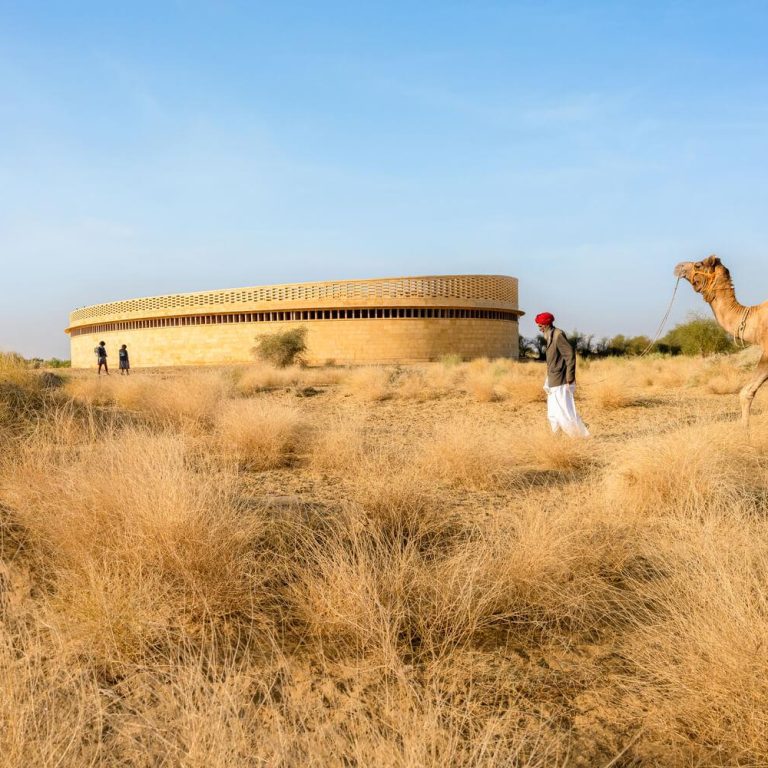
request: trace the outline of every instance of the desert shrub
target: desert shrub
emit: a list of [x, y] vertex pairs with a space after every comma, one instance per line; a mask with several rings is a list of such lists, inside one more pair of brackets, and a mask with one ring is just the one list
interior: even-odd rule
[[624, 652], [641, 671], [632, 683], [638, 693], [637, 705], [645, 710], [642, 721], [652, 740], [673, 745], [678, 764], [721, 765], [757, 765], [763, 762], [768, 746], [768, 726], [761, 714], [768, 705], [768, 683], [764, 675], [754, 674], [755, 664], [761, 664], [768, 642], [768, 549], [763, 522], [742, 517], [726, 507], [702, 515], [694, 527], [673, 519], [664, 534], [675, 546], [663, 548], [661, 568], [667, 577], [645, 585], [646, 598], [655, 608], [652, 621], [636, 622]]
[[302, 326], [281, 332], [266, 334], [257, 337], [257, 342], [253, 350], [254, 354], [262, 360], [281, 368], [300, 362], [302, 356], [307, 348], [306, 340], [307, 334], [307, 328]]
[[[184, 427], [193, 430], [204, 429], [210, 427], [223, 402], [233, 393], [233, 382], [230, 374], [220, 371], [196, 371], [175, 377], [153, 381], [139, 390], [140, 395], [136, 403], [138, 408], [157, 423]], [[113, 385], [116, 391], [130, 393], [134, 384], [124, 387], [128, 382], [116, 380]]]
[[400, 374], [396, 381], [394, 394], [397, 398], [422, 402], [439, 398], [448, 394], [455, 388], [458, 371], [456, 368], [439, 365], [428, 365], [419, 367], [414, 367]]
[[521, 364], [519, 363], [501, 372], [496, 386], [499, 396], [503, 399], [522, 404], [546, 401], [546, 397], [543, 387], [546, 372], [543, 367], [532, 363]]
[[685, 355], [691, 356], [698, 355], [702, 357], [718, 353], [731, 352], [736, 350], [735, 344], [731, 338], [714, 319], [693, 313], [687, 321], [676, 326], [662, 339], [662, 343], [671, 348], [679, 349]]
[[465, 391], [475, 400], [479, 402], [493, 402], [501, 399], [501, 394], [498, 385], [498, 378], [492, 369], [488, 368], [484, 369], [470, 368], [467, 372], [465, 377], [463, 386]]
[[236, 375], [235, 382], [235, 388], [241, 394], [248, 397], [260, 392], [295, 387], [301, 388], [312, 387], [324, 387], [336, 385], [344, 378], [345, 370], [337, 368], [311, 368], [295, 365], [278, 368], [271, 364], [261, 363], [247, 368]]
[[634, 441], [618, 451], [606, 474], [605, 488], [611, 504], [654, 515], [675, 512], [694, 514], [713, 508], [759, 511], [768, 500], [767, 458], [764, 447], [750, 443], [744, 431], [732, 425], [697, 424], [693, 427], [684, 427], [662, 435], [655, 435]]
[[233, 400], [225, 403], [216, 416], [215, 432], [219, 448], [224, 454], [232, 456], [244, 466], [257, 470], [271, 469], [285, 465], [299, 444], [302, 423], [300, 414], [297, 409], [278, 403], [255, 400]]
[[9, 352], [0, 352], [0, 382], [20, 387], [29, 388], [34, 387], [38, 380], [38, 376], [24, 358], [20, 354]]
[[447, 368], [455, 367], [463, 362], [463, 359], [461, 355], [455, 353], [452, 353], [441, 356], [439, 362]]
[[361, 400], [371, 402], [389, 399], [392, 395], [392, 382], [393, 374], [391, 370], [381, 366], [368, 366], [352, 369], [343, 382], [344, 391]]
[[311, 451], [309, 465], [314, 470], [323, 472], [344, 473], [348, 472], [361, 462], [366, 452], [363, 425], [357, 421], [337, 415], [327, 421], [317, 426], [311, 439]]
[[289, 387], [297, 385], [300, 380], [300, 369], [295, 366], [287, 366], [278, 368], [268, 362], [249, 367], [240, 373], [236, 378], [235, 387], [238, 392], [245, 396], [251, 396], [260, 392]]
[[262, 529], [258, 516], [242, 516], [236, 494], [235, 475], [214, 464], [205, 454], [193, 451], [181, 436], [128, 429], [80, 446], [56, 445], [30, 438], [5, 470], [3, 498], [14, 524], [22, 530], [39, 568], [47, 574], [47, 623], [56, 630], [72, 653], [92, 660], [97, 668], [117, 670], [169, 645], [181, 634], [190, 642], [202, 641], [208, 631], [221, 631], [232, 622], [246, 628], [259, 621], [254, 542]]
[[570, 473], [582, 470], [591, 464], [593, 450], [587, 441], [566, 438], [552, 433], [547, 427], [540, 427], [521, 434], [464, 417], [456, 417], [440, 425], [425, 441], [418, 452], [420, 466], [425, 473], [453, 486], [477, 489], [508, 488], [527, 484], [537, 479], [545, 479], [548, 473]]
[[615, 380], [608, 379], [587, 387], [588, 394], [589, 398], [603, 409], [610, 411], [630, 407], [637, 404], [638, 400], [626, 384], [620, 380]]

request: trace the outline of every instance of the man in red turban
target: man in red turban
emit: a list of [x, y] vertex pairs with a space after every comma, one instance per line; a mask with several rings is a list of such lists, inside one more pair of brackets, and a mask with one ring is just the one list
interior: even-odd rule
[[548, 416], [553, 433], [562, 429], [567, 435], [586, 437], [590, 435], [576, 410], [574, 398], [576, 371], [576, 357], [573, 347], [562, 330], [554, 326], [554, 316], [547, 311], [536, 315], [535, 321], [546, 342], [546, 352], [547, 374], [544, 387], [547, 394]]

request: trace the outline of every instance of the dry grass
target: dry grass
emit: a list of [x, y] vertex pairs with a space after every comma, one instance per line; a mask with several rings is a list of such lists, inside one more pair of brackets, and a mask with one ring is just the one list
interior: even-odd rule
[[[27, 370], [0, 367], [1, 430], [0, 471], [0, 752], [8, 768], [104, 766], [393, 766], [633, 766], [637, 768], [763, 765], [768, 751], [768, 691], [762, 671], [768, 639], [768, 426], [760, 397], [751, 437], [736, 426], [737, 402], [716, 394], [716, 376], [732, 377], [728, 362], [652, 360], [599, 362], [579, 369], [594, 438], [578, 441], [550, 434], [541, 402], [542, 367], [487, 360], [397, 368], [210, 371], [100, 379], [70, 374], [66, 390], [50, 390]], [[620, 398], [627, 392], [652, 404], [638, 409]], [[317, 397], [296, 398], [296, 391], [311, 386], [324, 389]]]
[[376, 366], [355, 369], [348, 373], [343, 382], [344, 391], [362, 401], [373, 402], [386, 400], [392, 396], [392, 372], [384, 367]]
[[455, 391], [459, 374], [459, 370], [451, 366], [437, 365], [413, 367], [401, 373], [396, 386], [396, 398], [423, 402], [444, 397]]
[[637, 398], [628, 390], [626, 386], [619, 381], [604, 381], [592, 386], [589, 390], [588, 396], [601, 408], [605, 410], [614, 410], [629, 407], [637, 404]]
[[152, 420], [161, 424], [186, 426], [192, 428], [211, 424], [222, 400], [230, 396], [233, 386], [231, 376], [218, 371], [195, 371], [182, 376], [163, 378], [143, 379], [135, 375], [130, 377], [110, 376], [73, 377], [67, 383], [67, 390], [75, 400], [94, 406], [110, 406], [117, 405], [125, 409], [142, 412]]
[[736, 425], [702, 424], [692, 427], [683, 427], [663, 435], [656, 435], [630, 442], [617, 456], [606, 474], [605, 487], [611, 504], [619, 508], [626, 508], [646, 514], [657, 514], [661, 511], [696, 515], [714, 507], [742, 512], [748, 510], [758, 513], [768, 501], [768, 453], [749, 441], [745, 432]]
[[287, 464], [292, 454], [300, 447], [302, 428], [301, 415], [297, 408], [278, 403], [247, 400], [225, 402], [216, 419], [215, 432], [219, 450], [225, 455], [233, 456], [241, 465], [253, 470], [273, 469]]
[[235, 491], [235, 476], [203, 455], [197, 455], [179, 435], [127, 429], [105, 434], [91, 444], [55, 445], [32, 437], [6, 469], [3, 499], [14, 509], [13, 523], [20, 529], [34, 568], [47, 576], [51, 587], [44, 606], [45, 619], [70, 653], [92, 659], [99, 669], [114, 669], [176, 642], [179, 637], [199, 638], [209, 631], [209, 621], [238, 618], [247, 624], [254, 619], [253, 545], [259, 530], [259, 520], [241, 514]]
[[738, 393], [743, 386], [747, 383], [748, 379], [743, 370], [736, 366], [726, 358], [726, 359], [717, 360], [713, 365], [708, 366], [702, 374], [708, 392], [718, 395], [732, 395]]
[[316, 430], [312, 440], [310, 459], [310, 467], [315, 470], [332, 472], [344, 474], [357, 466], [363, 460], [366, 450], [365, 440], [362, 425], [358, 422], [336, 415]]
[[298, 366], [291, 366], [284, 368], [277, 368], [265, 363], [261, 363], [240, 371], [236, 375], [235, 385], [237, 392], [247, 397], [251, 397], [262, 392], [281, 389], [316, 387], [326, 387], [336, 385], [343, 377], [345, 373], [343, 369], [329, 367], [319, 368], [310, 368]]
[[496, 426], [490, 422], [483, 423], [464, 417], [454, 417], [441, 423], [433, 435], [428, 438], [419, 452], [422, 469], [425, 475], [441, 480], [455, 486], [474, 489], [506, 488], [535, 481], [543, 473], [574, 472], [588, 465], [590, 452], [588, 443], [553, 434], [547, 427], [539, 426], [522, 434]]

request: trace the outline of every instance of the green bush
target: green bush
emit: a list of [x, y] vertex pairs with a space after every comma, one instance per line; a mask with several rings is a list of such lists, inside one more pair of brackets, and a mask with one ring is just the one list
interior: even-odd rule
[[256, 345], [252, 350], [254, 354], [262, 360], [281, 368], [294, 364], [303, 362], [302, 357], [307, 348], [306, 341], [307, 330], [304, 326], [286, 331], [263, 335], [256, 337]]
[[71, 360], [64, 360], [54, 357], [47, 360], [35, 357], [27, 361], [30, 366], [35, 369], [46, 368], [67, 368], [71, 367]]
[[440, 357], [440, 361], [444, 366], [449, 368], [460, 364], [464, 361], [461, 355], [454, 353], [450, 353], [444, 355]]
[[660, 342], [672, 349], [679, 349], [682, 354], [692, 356], [699, 355], [703, 357], [708, 355], [735, 351], [736, 347], [731, 338], [714, 319], [692, 313], [686, 322], [674, 327]]

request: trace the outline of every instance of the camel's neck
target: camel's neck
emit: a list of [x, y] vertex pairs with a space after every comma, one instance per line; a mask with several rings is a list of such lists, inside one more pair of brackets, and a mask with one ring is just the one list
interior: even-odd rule
[[747, 307], [738, 302], [735, 295], [735, 291], [732, 285], [717, 288], [712, 297], [706, 297], [720, 326], [728, 333], [747, 342], [752, 341], [751, 335], [753, 324], [750, 315], [747, 311]]

